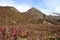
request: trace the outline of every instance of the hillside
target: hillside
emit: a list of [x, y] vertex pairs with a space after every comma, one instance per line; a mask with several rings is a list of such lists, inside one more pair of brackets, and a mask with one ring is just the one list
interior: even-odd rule
[[27, 21], [28, 20], [30, 20], [31, 23], [36, 24], [42, 24], [44, 21], [45, 14], [40, 11], [37, 9], [33, 7], [32, 8], [27, 11], [28, 12], [23, 13], [23, 15], [27, 18], [28, 17]]
[[19, 11], [18, 12], [16, 8], [8, 6], [4, 6], [6, 7], [0, 7], [0, 24], [3, 25], [7, 25], [12, 24], [10, 25], [18, 23], [20, 21], [18, 20], [22, 20], [22, 18], [24, 18], [20, 12]]
[[60, 25], [60, 17], [58, 16], [54, 16], [50, 15], [45, 18], [46, 20], [47, 21], [55, 25]]
[[3, 25], [7, 25], [20, 24], [36, 24], [43, 23], [44, 15], [44, 14], [35, 8], [33, 8], [33, 7], [26, 12], [22, 13], [17, 10], [16, 8], [9, 6], [3, 6], [5, 7], [0, 6], [0, 24]]
[[[49, 25], [53, 24], [57, 24], [57, 23], [54, 19], [54, 17], [45, 15], [44, 13], [37, 9], [33, 7], [26, 12], [20, 13], [22, 12], [19, 12], [16, 8], [9, 6], [0, 6], [0, 25], [7, 25], [5, 26], [10, 25], [25, 24], [48, 24], [46, 25], [50, 24]], [[55, 17], [55, 19], [56, 19], [56, 18]], [[59, 23], [60, 23], [60, 22], [59, 21]]]

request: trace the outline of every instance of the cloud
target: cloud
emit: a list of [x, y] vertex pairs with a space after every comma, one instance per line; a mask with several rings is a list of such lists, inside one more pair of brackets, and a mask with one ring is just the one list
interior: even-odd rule
[[0, 0], [0, 6], [13, 6], [21, 12], [27, 11], [29, 9], [33, 6], [34, 7], [40, 10], [46, 14], [50, 14], [52, 12], [59, 12], [60, 14], [60, 0], [40, 0], [42, 1], [38, 0], [26, 0], [28, 1], [24, 0], [16, 0], [18, 1], [14, 0]]
[[60, 0], [45, 0], [45, 5], [48, 7], [46, 9], [51, 12], [55, 12], [60, 13]]
[[14, 4], [15, 3], [11, 0], [0, 0], [0, 6], [13, 6]]
[[21, 12], [24, 12], [31, 8], [32, 7], [28, 4], [17, 4], [12, 0], [0, 0], [0, 6], [13, 6], [18, 10]]
[[16, 10], [19, 10], [21, 12], [26, 12], [29, 8], [30, 10], [31, 6], [27, 4], [21, 4], [19, 5], [14, 6], [18, 9]]
[[54, 12], [59, 13], [60, 13], [60, 6], [57, 6], [54, 10]]

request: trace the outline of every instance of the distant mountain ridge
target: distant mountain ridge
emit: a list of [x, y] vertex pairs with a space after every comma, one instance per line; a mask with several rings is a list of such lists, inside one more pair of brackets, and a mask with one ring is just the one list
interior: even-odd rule
[[19, 10], [18, 12], [16, 8], [8, 6], [2, 7], [0, 5], [0, 24], [2, 25], [6, 25], [10, 24], [8, 25], [16, 23], [16, 21], [18, 21], [22, 16], [23, 18], [22, 14], [20, 14]]
[[26, 12], [22, 13], [17, 10], [16, 8], [9, 6], [3, 6], [5, 7], [1, 6], [0, 7], [0, 24], [3, 25], [13, 25], [17, 24], [15, 25], [20, 24], [44, 24], [44, 22], [46, 18], [48, 19], [50, 18], [47, 18], [48, 16], [44, 14], [44, 13], [37, 9], [33, 7]]

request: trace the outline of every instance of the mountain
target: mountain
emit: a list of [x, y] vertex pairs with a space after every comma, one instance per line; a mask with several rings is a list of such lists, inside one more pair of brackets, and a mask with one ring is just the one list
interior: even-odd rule
[[21, 24], [36, 24], [44, 22], [43, 21], [44, 15], [43, 17], [44, 14], [35, 8], [33, 8], [33, 7], [26, 12], [22, 13], [17, 10], [16, 8], [9, 6], [0, 6], [0, 24], [3, 25], [8, 25]]
[[9, 6], [3, 6], [5, 7], [1, 6], [0, 7], [0, 24], [3, 25], [9, 25], [16, 24], [20, 21], [18, 20], [23, 20], [21, 19], [25, 17], [23, 16], [22, 15], [16, 8]]
[[27, 11], [28, 15], [30, 15], [35, 18], [44, 19], [44, 15], [46, 15], [39, 10], [33, 7]]
[[53, 24], [60, 25], [60, 16], [54, 16], [50, 15], [46, 17], [46, 21], [47, 21]]
[[19, 12], [16, 8], [9, 6], [0, 6], [0, 25], [7, 25], [5, 26], [10, 25], [25, 24], [53, 24], [54, 22], [52, 19], [52, 17], [50, 17], [44, 14], [44, 13], [37, 9], [33, 7], [26, 12], [20, 13], [22, 12]]
[[46, 15], [37, 9], [33, 7], [26, 12], [27, 16], [28, 16], [33, 19], [32, 22], [35, 23], [43, 23], [45, 16]]

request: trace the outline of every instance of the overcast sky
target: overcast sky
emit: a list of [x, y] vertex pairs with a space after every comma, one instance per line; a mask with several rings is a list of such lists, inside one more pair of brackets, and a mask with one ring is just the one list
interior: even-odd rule
[[60, 13], [60, 0], [0, 0], [0, 6], [13, 6], [17, 8], [20, 12], [22, 12], [26, 11], [32, 7], [34, 7], [40, 10], [46, 14], [48, 14], [52, 12], [56, 12]]

